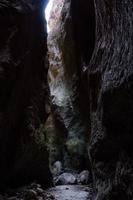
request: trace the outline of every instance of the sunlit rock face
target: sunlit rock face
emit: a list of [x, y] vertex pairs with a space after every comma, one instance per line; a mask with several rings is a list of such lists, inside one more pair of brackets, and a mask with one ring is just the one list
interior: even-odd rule
[[46, 34], [45, 23], [43, 15], [43, 9], [46, 2], [45, 0], [41, 1], [36, 0], [32, 1], [29, 0], [23, 1], [12, 0], [14, 1], [6, 0], [7, 1], [0, 0], [0, 22], [1, 26], [0, 35], [0, 189], [9, 185], [11, 186], [23, 184], [35, 180], [48, 187], [51, 177], [48, 165], [48, 154], [46, 150], [43, 132], [41, 130], [41, 124], [45, 123], [45, 121], [48, 115], [47, 106], [47, 100], [49, 96], [47, 80], [47, 67], [45, 64], [45, 58], [47, 50], [46, 39]]
[[[85, 94], [82, 92], [86, 89], [82, 86], [84, 85], [80, 77], [85, 75], [79, 73], [80, 69], [80, 63], [76, 56], [77, 56], [76, 44], [73, 37], [73, 30], [71, 25], [70, 6], [70, 1], [65, 1], [62, 10], [61, 14], [56, 23], [56, 26], [53, 28], [48, 37], [48, 42], [49, 68], [49, 79], [50, 89], [52, 101], [52, 111], [54, 115], [55, 121], [55, 125], [56, 133], [56, 137], [62, 142], [57, 147], [61, 150], [57, 152], [56, 159], [59, 155], [65, 169], [82, 170], [88, 168], [88, 164], [86, 138], [89, 133], [88, 126], [88, 119], [86, 116], [88, 109], [84, 109], [84, 104], [87, 104], [86, 99], [84, 103], [82, 101], [86, 95], [87, 97], [87, 90]], [[62, 155], [58, 154], [58, 152], [62, 152]], [[61, 132], [59, 127], [62, 127]]]
[[55, 26], [56, 28], [57, 23], [59, 20], [61, 13], [62, 7], [63, 9], [64, 0], [52, 0], [52, 6], [50, 14], [50, 17], [48, 21], [49, 29], [52, 30]]

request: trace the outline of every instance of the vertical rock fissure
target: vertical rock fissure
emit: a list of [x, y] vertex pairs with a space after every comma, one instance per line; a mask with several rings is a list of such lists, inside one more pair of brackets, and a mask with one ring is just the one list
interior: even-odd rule
[[[43, 10], [49, 0], [0, 0], [0, 22], [1, 26], [0, 31], [0, 191], [3, 191], [9, 187], [16, 187], [34, 182], [38, 182], [45, 187], [51, 186], [53, 174], [55, 184], [89, 184], [94, 186], [94, 199], [101, 200], [128, 200], [133, 199], [133, 153], [132, 149], [133, 145], [133, 93], [133, 0], [52, 0], [48, 34], [47, 33]], [[33, 183], [28, 186], [28, 190], [24, 188], [17, 193], [17, 199], [46, 199], [40, 185]], [[76, 190], [76, 195], [78, 195], [78, 187], [83, 195], [84, 186], [70, 186], [65, 190], [68, 196]], [[64, 194], [64, 186], [59, 188], [61, 199]], [[10, 195], [6, 194], [4, 199], [14, 199], [9, 197]], [[51, 191], [55, 192], [58, 187], [54, 187]], [[84, 194], [86, 199], [88, 192]], [[0, 200], [3, 198], [0, 194]], [[9, 193], [13, 193], [10, 189]]]
[[[53, 1], [53, 6], [48, 23], [52, 30], [48, 34], [48, 41], [47, 39], [48, 47], [49, 68], [48, 77], [51, 96], [51, 113], [47, 122], [46, 130], [47, 129], [48, 146], [50, 153], [50, 167], [57, 161], [61, 161], [64, 171], [72, 171], [79, 172], [83, 170], [91, 170], [87, 151], [90, 134], [89, 104], [89, 98], [87, 88], [87, 66], [89, 63], [94, 50], [95, 40], [95, 20], [94, 1], [86, 2], [86, 10], [84, 10], [84, 5], [82, 1], [77, 1], [63, 0], [57, 1]], [[59, 10], [57, 11], [58, 6]]]

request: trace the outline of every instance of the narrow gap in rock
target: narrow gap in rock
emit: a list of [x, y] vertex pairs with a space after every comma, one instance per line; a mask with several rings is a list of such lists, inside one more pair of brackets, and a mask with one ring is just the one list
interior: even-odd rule
[[53, 3], [54, 0], [48, 0], [48, 2], [44, 12], [45, 12], [44, 15], [45, 13], [45, 17], [47, 24], [47, 31], [49, 34], [50, 30], [49, 19], [51, 14]]
[[[30, 1], [11, 3], [7, 0], [7, 5], [0, 4], [0, 8], [5, 9], [14, 7], [13, 12], [8, 12], [10, 16], [5, 15], [4, 18], [3, 34], [2, 59], [2, 68], [5, 74], [9, 79], [9, 83], [7, 80], [7, 92], [3, 91], [2, 105], [8, 105], [3, 107], [5, 109], [1, 115], [3, 123], [0, 128], [1, 134], [1, 138], [0, 142], [4, 141], [0, 147], [2, 165], [0, 165], [0, 174], [2, 177], [2, 186], [6, 192], [0, 199], [13, 200], [48, 200], [52, 199], [59, 200], [83, 200], [90, 199], [92, 194], [92, 177], [91, 166], [88, 154], [88, 146], [90, 135], [89, 107], [88, 103], [89, 95], [86, 87], [87, 83], [87, 69], [94, 47], [94, 32], [95, 22], [91, 24], [93, 16], [93, 9], [91, 9], [92, 15], [90, 13], [90, 8], [83, 10], [84, 5], [81, 0], [76, 1], [64, 0], [56, 0]], [[3, 100], [9, 98], [9, 105]], [[4, 23], [9, 20], [9, 27]], [[11, 21], [6, 18], [11, 17]], [[10, 73], [12, 67], [14, 71]], [[46, 10], [43, 9], [46, 4]], [[47, 22], [47, 31], [46, 28], [46, 20]]]
[[[0, 200], [90, 200], [94, 199], [101, 200], [133, 200], [133, 112], [133, 0], [35, 0], [0, 0], [0, 117]], [[47, 31], [46, 28], [46, 19], [47, 21]]]
[[[87, 95], [85, 84], [87, 84], [87, 73], [86, 71], [94, 49], [95, 37], [95, 14], [93, 5], [84, 11], [82, 8], [83, 4], [79, 1], [74, 3], [70, 1], [60, 0], [49, 0], [49, 1], [45, 10], [45, 14], [47, 22], [47, 29], [48, 35], [47, 39], [49, 68], [48, 73], [48, 80], [50, 91], [51, 110], [45, 126], [47, 142], [47, 147], [49, 151], [49, 162], [50, 168], [53, 178], [53, 182], [56, 187], [47, 191], [55, 196], [59, 196], [59, 200], [68, 199], [74, 199], [76, 195], [79, 200], [83, 200], [91, 197], [91, 190], [92, 178], [90, 162], [88, 158], [87, 146], [89, 127], [89, 121], [87, 116], [90, 111], [84, 107], [85, 103], [85, 98], [87, 105], [88, 93]], [[83, 80], [81, 81], [81, 76]]]

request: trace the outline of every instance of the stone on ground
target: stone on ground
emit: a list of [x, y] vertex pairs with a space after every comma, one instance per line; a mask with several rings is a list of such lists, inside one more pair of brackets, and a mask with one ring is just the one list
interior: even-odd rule
[[89, 183], [90, 179], [90, 174], [88, 170], [85, 170], [83, 171], [78, 175], [77, 182], [80, 184], [86, 185], [85, 184], [87, 185]]
[[69, 185], [70, 184], [71, 185], [76, 184], [76, 180], [77, 181], [75, 176], [73, 174], [69, 173], [64, 173], [62, 174], [55, 179], [55, 185]]

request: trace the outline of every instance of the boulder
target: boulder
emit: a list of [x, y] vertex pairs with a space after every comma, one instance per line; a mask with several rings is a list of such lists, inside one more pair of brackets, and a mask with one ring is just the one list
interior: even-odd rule
[[56, 180], [55, 178], [55, 185], [71, 185], [76, 184], [76, 178], [73, 174], [69, 173], [65, 173], [61, 174]]
[[61, 174], [62, 172], [62, 163], [59, 161], [57, 161], [53, 164], [52, 168], [52, 172], [53, 176], [57, 176]]
[[90, 174], [88, 170], [85, 170], [81, 172], [78, 176], [77, 180], [79, 184], [84, 184], [82, 185], [87, 184], [89, 183]]

